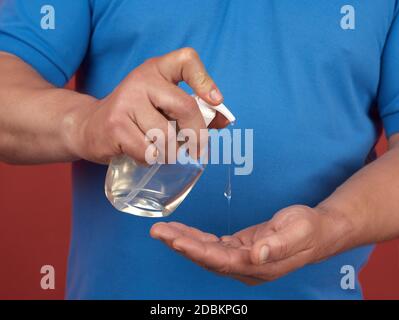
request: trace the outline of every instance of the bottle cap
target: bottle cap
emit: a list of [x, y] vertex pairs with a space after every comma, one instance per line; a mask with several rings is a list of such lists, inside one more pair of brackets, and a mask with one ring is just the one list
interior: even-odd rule
[[195, 95], [193, 95], [204, 118], [207, 128], [209, 125], [216, 116], [216, 112], [218, 112], [222, 114], [230, 123], [234, 122], [236, 119], [235, 117], [230, 111], [224, 104], [216, 105], [218, 106], [213, 106], [207, 103], [199, 97]]

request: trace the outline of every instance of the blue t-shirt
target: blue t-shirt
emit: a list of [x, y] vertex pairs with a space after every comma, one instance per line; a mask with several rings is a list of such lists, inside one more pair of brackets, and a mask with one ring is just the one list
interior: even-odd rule
[[[305, 0], [301, 1], [283, 0], [194, 0], [190, 1], [168, 0], [137, 1], [117, 0], [45, 0], [2, 0], [0, 4], [0, 49], [15, 54], [31, 65], [46, 79], [57, 86], [63, 86], [79, 68], [78, 90], [99, 98], [107, 96], [130, 71], [147, 59], [186, 46], [195, 48], [224, 94], [226, 103], [237, 117], [236, 128], [254, 129], [254, 167], [251, 176], [233, 176], [232, 206], [230, 214], [223, 193], [226, 182], [226, 165], [209, 165], [199, 182], [175, 213], [165, 221], [176, 220], [219, 235], [227, 234], [228, 220], [234, 231], [268, 220], [280, 209], [293, 204], [316, 205], [365, 164], [379, 134], [381, 122], [389, 136], [399, 131], [399, 24], [397, 0]], [[229, 278], [212, 274], [180, 256], [149, 236], [149, 229], [156, 220], [120, 213], [113, 208], [104, 195], [104, 180], [107, 167], [83, 161], [73, 163], [73, 226], [68, 269], [67, 298], [224, 298], [229, 299], [334, 298], [353, 299], [362, 297], [359, 282], [353, 290], [341, 289], [341, 268], [346, 265], [354, 266], [357, 276], [373, 247], [362, 247], [298, 270], [278, 280], [255, 287], [249, 287]]]

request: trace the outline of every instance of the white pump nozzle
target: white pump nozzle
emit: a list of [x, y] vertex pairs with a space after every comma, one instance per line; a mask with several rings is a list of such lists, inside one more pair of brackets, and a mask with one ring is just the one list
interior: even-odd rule
[[217, 106], [213, 106], [207, 103], [199, 97], [195, 95], [194, 97], [197, 103], [204, 118], [207, 128], [209, 125], [215, 117], [217, 112], [221, 113], [227, 120], [231, 123], [235, 122], [236, 118], [224, 104], [221, 104]]

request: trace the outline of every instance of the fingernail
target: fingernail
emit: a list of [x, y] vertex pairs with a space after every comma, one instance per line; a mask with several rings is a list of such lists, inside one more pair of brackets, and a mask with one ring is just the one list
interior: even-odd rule
[[268, 246], [267, 245], [263, 245], [265, 246], [262, 246], [260, 250], [259, 257], [260, 264], [262, 264], [266, 263], [268, 258], [269, 254], [270, 251]]
[[221, 101], [223, 97], [220, 91], [216, 88], [211, 91], [209, 97], [210, 95], [211, 100], [216, 101], [214, 102], [218, 102]]

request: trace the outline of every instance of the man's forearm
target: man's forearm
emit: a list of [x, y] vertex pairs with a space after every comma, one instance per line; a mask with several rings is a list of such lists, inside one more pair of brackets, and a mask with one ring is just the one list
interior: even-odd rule
[[74, 137], [77, 133], [80, 120], [84, 118], [84, 113], [95, 107], [97, 100], [89, 96], [77, 93], [71, 90], [55, 88], [47, 82], [35, 71], [20, 59], [8, 54], [0, 53], [0, 160], [11, 163], [41, 163], [70, 161], [78, 158], [74, 141]]
[[322, 211], [337, 218], [336, 221], [347, 220], [346, 226], [350, 226], [343, 236], [343, 238], [338, 240], [333, 253], [335, 253], [358, 246], [367, 244], [374, 243], [399, 237], [399, 134], [390, 138], [390, 147], [389, 151], [378, 159], [361, 170], [352, 177], [332, 194], [329, 198], [322, 202], [318, 207]]

